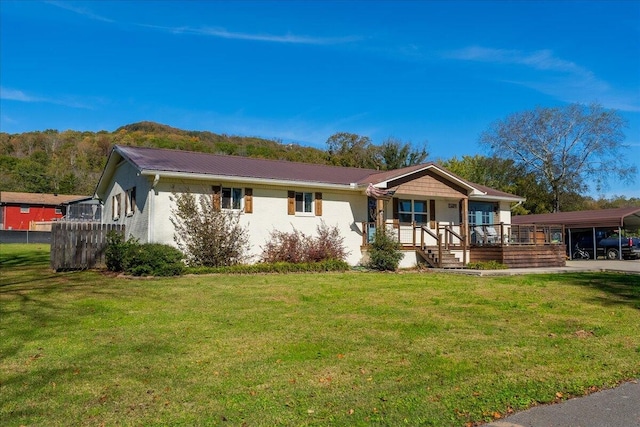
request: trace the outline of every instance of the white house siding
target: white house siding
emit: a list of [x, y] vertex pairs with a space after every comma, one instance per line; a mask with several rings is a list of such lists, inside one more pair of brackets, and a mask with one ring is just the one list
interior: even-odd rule
[[[274, 230], [287, 231], [297, 230], [307, 235], [316, 235], [317, 226], [323, 222], [330, 227], [337, 226], [349, 253], [347, 262], [353, 265], [358, 264], [362, 258], [360, 247], [362, 243], [361, 224], [366, 218], [366, 208], [367, 198], [364, 194], [355, 191], [321, 190], [314, 188], [255, 185], [254, 183], [186, 181], [169, 180], [161, 178], [147, 202], [147, 210], [152, 214], [149, 220], [150, 234], [150, 241], [175, 245], [173, 226], [170, 221], [172, 206], [171, 196], [173, 192], [183, 192], [188, 191], [197, 196], [203, 194], [211, 198], [213, 185], [220, 185], [224, 187], [249, 188], [253, 189], [253, 213], [241, 213], [240, 224], [248, 229], [250, 241], [250, 255], [253, 261], [257, 260], [262, 252], [262, 248]], [[322, 192], [322, 216], [305, 214], [287, 215], [287, 191], [313, 192]], [[147, 241], [147, 231], [137, 227], [132, 229], [132, 234], [142, 241]]]
[[[148, 225], [148, 196], [150, 185], [149, 180], [145, 177], [138, 175], [136, 170], [130, 164], [125, 162], [117, 166], [110, 185], [107, 191], [107, 195], [103, 201], [103, 205], [102, 223], [109, 224], [121, 224], [125, 225], [125, 231], [127, 238], [134, 237], [138, 239], [143, 243], [148, 241], [147, 235]], [[127, 215], [125, 211], [125, 203], [126, 191], [134, 187], [136, 188], [136, 204], [133, 214]], [[113, 196], [120, 194], [121, 205], [120, 210], [121, 214], [117, 220], [113, 220]]]

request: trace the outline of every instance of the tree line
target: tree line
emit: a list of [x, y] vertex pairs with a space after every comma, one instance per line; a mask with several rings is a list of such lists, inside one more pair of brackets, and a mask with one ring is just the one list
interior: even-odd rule
[[[514, 213], [519, 214], [640, 206], [640, 198], [621, 195], [608, 198], [587, 196], [589, 191], [602, 191], [610, 179], [633, 182], [637, 174], [636, 167], [626, 160], [623, 128], [627, 124], [616, 111], [604, 109], [598, 104], [587, 105], [572, 104], [565, 107], [541, 108], [513, 114], [492, 124], [480, 137], [479, 143], [489, 149], [489, 155], [461, 155], [435, 161], [464, 179], [503, 191], [525, 197], [528, 201], [517, 207]], [[187, 131], [151, 122], [141, 122], [123, 126], [112, 132], [105, 131], [91, 132], [49, 130], [16, 134], [0, 133], [0, 191], [92, 195], [111, 148], [115, 144], [174, 149], [351, 167], [392, 170], [425, 162], [429, 154], [426, 142], [419, 146], [390, 136], [377, 146], [369, 137], [347, 132], [337, 133], [328, 137], [325, 150], [263, 138], [232, 136], [204, 131]]]

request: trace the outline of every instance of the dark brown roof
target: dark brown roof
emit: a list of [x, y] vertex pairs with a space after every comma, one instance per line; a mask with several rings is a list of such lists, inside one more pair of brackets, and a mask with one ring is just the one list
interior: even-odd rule
[[518, 198], [524, 200], [522, 201], [526, 200], [525, 198], [509, 193], [505, 192], [485, 186], [480, 184], [474, 184], [476, 183], [472, 184], [474, 187], [490, 196], [497, 197]]
[[377, 171], [369, 169], [352, 168], [273, 160], [225, 155], [218, 155], [187, 151], [119, 146], [115, 148], [126, 158], [141, 170], [146, 170], [227, 176], [294, 181], [307, 181], [331, 184], [342, 184], [346, 185], [359, 182]]
[[16, 192], [8, 192], [4, 191], [0, 193], [0, 203], [5, 204], [24, 204], [35, 205], [58, 206], [70, 202], [90, 198], [90, 196], [53, 194]]
[[626, 208], [608, 209], [583, 211], [563, 212], [544, 214], [513, 216], [511, 220], [513, 224], [562, 224], [566, 227], [573, 228], [612, 227], [635, 227], [640, 226], [640, 207], [628, 207]]
[[341, 185], [379, 183], [403, 176], [427, 167], [436, 167], [465, 183], [470, 187], [485, 192], [488, 196], [525, 200], [521, 197], [469, 182], [448, 171], [441, 166], [431, 163], [416, 165], [390, 171], [381, 171], [370, 169], [333, 166], [225, 155], [217, 155], [199, 152], [127, 146], [116, 146], [114, 150], [142, 171], [183, 173], [288, 181], [311, 182]]

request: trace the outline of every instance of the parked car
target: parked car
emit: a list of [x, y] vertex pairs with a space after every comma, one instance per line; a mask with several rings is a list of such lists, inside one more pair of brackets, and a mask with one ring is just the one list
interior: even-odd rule
[[[616, 232], [611, 233], [596, 231], [596, 246], [597, 256], [603, 256], [608, 259], [612, 260], [619, 259], [619, 250], [622, 249], [622, 258], [627, 259], [640, 258], [640, 238], [636, 237], [627, 237], [623, 236], [620, 238]], [[585, 234], [577, 239], [576, 247], [583, 250], [588, 253], [590, 258], [594, 258], [593, 254], [594, 248], [592, 234]]]

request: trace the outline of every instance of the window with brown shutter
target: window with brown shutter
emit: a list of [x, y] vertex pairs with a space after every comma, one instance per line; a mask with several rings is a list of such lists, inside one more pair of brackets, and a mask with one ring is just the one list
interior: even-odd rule
[[322, 216], [322, 193], [320, 192], [316, 192], [315, 195], [315, 215], [318, 216]]
[[295, 192], [293, 191], [288, 191], [288, 195], [287, 210], [288, 215], [295, 215]]
[[253, 213], [252, 188], [245, 188], [244, 191], [244, 212], [247, 213]]
[[212, 186], [213, 195], [212, 196], [212, 202], [213, 210], [216, 211], [220, 211], [221, 209], [221, 186]]
[[430, 227], [432, 228], [436, 228], [436, 217], [435, 200], [431, 199], [429, 201], [429, 207]]

